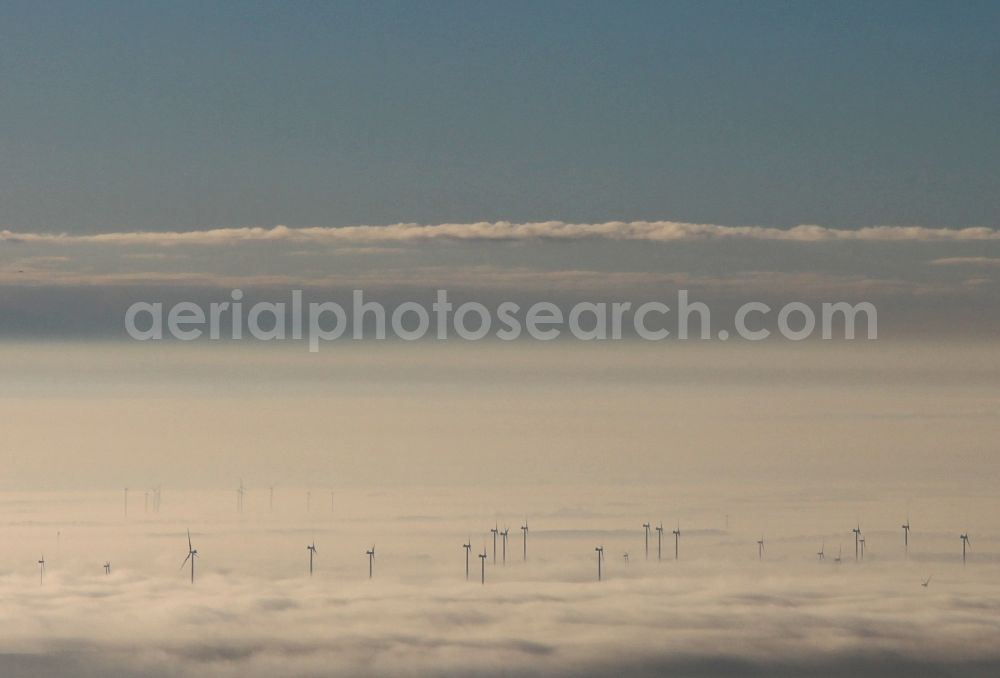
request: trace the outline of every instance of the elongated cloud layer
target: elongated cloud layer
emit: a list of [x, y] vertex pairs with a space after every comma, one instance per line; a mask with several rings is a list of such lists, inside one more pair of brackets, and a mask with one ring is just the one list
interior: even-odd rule
[[381, 226], [363, 225], [336, 227], [291, 228], [286, 226], [225, 228], [201, 230], [159, 232], [137, 231], [81, 235], [0, 231], [0, 242], [121, 244], [126, 245], [220, 245], [242, 242], [275, 241], [334, 243], [416, 242], [442, 240], [488, 240], [511, 241], [542, 239], [565, 240], [595, 239], [663, 242], [726, 240], [736, 239], [805, 242], [851, 241], [903, 241], [926, 242], [1000, 240], [1000, 230], [989, 227], [954, 229], [911, 226], [879, 226], [854, 229], [841, 229], [812, 225], [802, 225], [787, 229], [758, 226], [728, 226], [665, 221], [645, 222], [568, 223], [556, 221], [517, 224], [501, 221], [458, 224], [423, 225], [408, 223]]

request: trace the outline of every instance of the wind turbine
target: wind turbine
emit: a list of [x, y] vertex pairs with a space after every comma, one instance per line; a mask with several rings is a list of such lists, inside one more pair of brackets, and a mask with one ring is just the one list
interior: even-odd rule
[[962, 550], [963, 566], [966, 561], [966, 550], [967, 546], [971, 546], [971, 543], [967, 533], [960, 534], [960, 538], [962, 541]]
[[860, 548], [861, 560], [864, 560], [865, 544], [865, 537], [861, 537], [859, 541], [860, 545]]
[[820, 550], [817, 554], [819, 560], [825, 560], [825, 543], [824, 541], [821, 545], [821, 549]]
[[314, 557], [318, 552], [313, 541], [310, 545], [306, 546], [309, 553], [309, 573], [311, 577], [313, 574], [313, 565]]
[[528, 530], [528, 524], [526, 519], [525, 522], [520, 528], [523, 534], [522, 540], [523, 544], [523, 561], [526, 561], [526, 546]]
[[648, 560], [649, 550], [649, 543], [650, 527], [652, 526], [647, 522], [642, 525], [644, 529], [645, 537], [645, 559]]
[[370, 550], [367, 550], [366, 553], [369, 558], [369, 578], [371, 579], [373, 575], [373, 563], [375, 556], [375, 547], [374, 543]]
[[104, 565], [104, 568], [106, 575], [110, 575], [111, 566], [110, 561], [106, 561]]
[[496, 544], [497, 538], [499, 534], [498, 526], [496, 524], [495, 527], [490, 530], [492, 534], [493, 542], [493, 560], [494, 566], [496, 563]]
[[481, 561], [481, 582], [484, 586], [485, 582], [485, 564], [487, 555], [486, 547], [484, 543], [484, 548], [482, 553], [477, 555]]
[[662, 539], [664, 528], [663, 530], [662, 521], [655, 529], [657, 533], [657, 551], [658, 561], [662, 559]]
[[244, 509], [244, 502], [245, 488], [241, 477], [240, 483], [237, 489], [237, 509], [239, 513], [242, 513]]
[[471, 539], [462, 545], [465, 551], [465, 561], [466, 579], [469, 580], [470, 571], [469, 560], [470, 562], [471, 543]]
[[598, 576], [598, 581], [601, 581], [602, 577], [602, 570], [601, 566], [604, 559], [604, 550], [603, 546], [594, 547], [597, 554]]
[[629, 554], [630, 553], [626, 552], [623, 554], [623, 558], [625, 565], [626, 569], [628, 568], [629, 558]]
[[927, 588], [932, 578], [932, 574], [926, 578], [927, 579], [922, 580], [922, 587]]
[[764, 550], [764, 538], [762, 534], [761, 539], [757, 541], [758, 549], [758, 554], [759, 560], [763, 560]]
[[910, 521], [908, 515], [906, 521], [901, 527], [904, 531], [904, 548], [906, 553], [908, 554], [908, 536], [910, 529]]
[[855, 540], [856, 552], [855, 554], [856, 562], [859, 558], [859, 540], [861, 532], [859, 523], [857, 527], [852, 529], [853, 534], [854, 532]]
[[840, 564], [842, 561], [842, 547], [838, 545], [838, 554], [835, 559], [835, 563]]
[[507, 545], [509, 533], [509, 528], [505, 527], [504, 531], [500, 532], [502, 539], [502, 549], [503, 563], [505, 566], [506, 560], [506, 555]]
[[191, 574], [191, 583], [194, 584], [195, 568], [195, 560], [198, 556], [198, 551], [193, 548], [191, 540], [190, 529], [187, 532], [189, 547], [188, 555], [182, 563], [181, 570], [190, 560]]
[[45, 567], [45, 562], [44, 555], [42, 555], [40, 560], [37, 561], [40, 568], [40, 585], [43, 584], [44, 579]]
[[679, 538], [680, 534], [679, 525], [678, 521], [677, 528], [673, 532], [675, 539], [675, 560], [679, 560]]

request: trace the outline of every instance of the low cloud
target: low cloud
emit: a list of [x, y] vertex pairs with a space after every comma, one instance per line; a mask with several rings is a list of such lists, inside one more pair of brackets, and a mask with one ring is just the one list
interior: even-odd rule
[[973, 257], [950, 257], [934, 259], [930, 263], [936, 266], [963, 266], [986, 267], [1000, 267], [1000, 257], [992, 257], [977, 256]]
[[788, 229], [759, 226], [730, 226], [664, 221], [645, 222], [568, 223], [559, 221], [519, 223], [500, 221], [427, 225], [404, 223], [383, 226], [367, 225], [292, 228], [288, 226], [224, 228], [199, 230], [154, 232], [148, 231], [114, 232], [82, 235], [0, 231], [0, 242], [64, 244], [81, 243], [115, 245], [224, 245], [242, 242], [261, 242], [278, 241], [339, 244], [391, 242], [423, 242], [443, 240], [503, 241], [604, 239], [609, 240], [667, 242], [730, 240], [755, 240], [804, 242], [867, 241], [928, 242], [1000, 240], [1000, 230], [989, 227], [975, 227], [956, 229], [913, 226], [877, 226], [854, 229], [842, 229], [811, 225], [801, 225]]

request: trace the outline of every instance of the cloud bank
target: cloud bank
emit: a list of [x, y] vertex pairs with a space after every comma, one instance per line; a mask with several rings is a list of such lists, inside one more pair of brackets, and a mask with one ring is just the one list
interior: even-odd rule
[[376, 243], [425, 242], [441, 240], [484, 241], [569, 240], [595, 239], [633, 241], [666, 242], [729, 240], [750, 240], [806, 242], [857, 241], [934, 242], [1000, 240], [1000, 230], [988, 226], [957, 229], [910, 226], [877, 226], [854, 229], [840, 229], [814, 225], [801, 225], [788, 229], [759, 226], [730, 226], [664, 221], [609, 222], [603, 223], [568, 223], [557, 221], [522, 223], [498, 222], [425, 225], [406, 223], [379, 226], [367, 225], [292, 228], [288, 226], [223, 228], [165, 232], [137, 231], [111, 232], [85, 235], [20, 232], [9, 230], [0, 231], [0, 242], [67, 244], [82, 243], [116, 245], [223, 245], [244, 242], [283, 241], [305, 243]]

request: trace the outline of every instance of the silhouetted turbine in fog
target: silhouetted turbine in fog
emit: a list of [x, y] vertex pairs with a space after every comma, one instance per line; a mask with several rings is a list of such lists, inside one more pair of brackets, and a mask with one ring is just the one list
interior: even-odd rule
[[195, 573], [195, 560], [198, 555], [198, 551], [193, 548], [191, 539], [190, 530], [188, 530], [187, 533], [189, 548], [188, 555], [182, 563], [181, 568], [182, 570], [189, 560], [191, 572], [190, 576], [192, 585], [194, 583]]
[[374, 543], [370, 550], [367, 550], [366, 553], [369, 558], [369, 578], [371, 579], [373, 575], [373, 563], [375, 556], [375, 547]]
[[523, 561], [526, 561], [526, 546], [528, 530], [529, 530], [527, 520], [521, 527], [522, 534], [523, 554]]
[[314, 563], [314, 556], [318, 553], [316, 548], [314, 542], [307, 546], [309, 554], [309, 573], [311, 577], [313, 575]]

